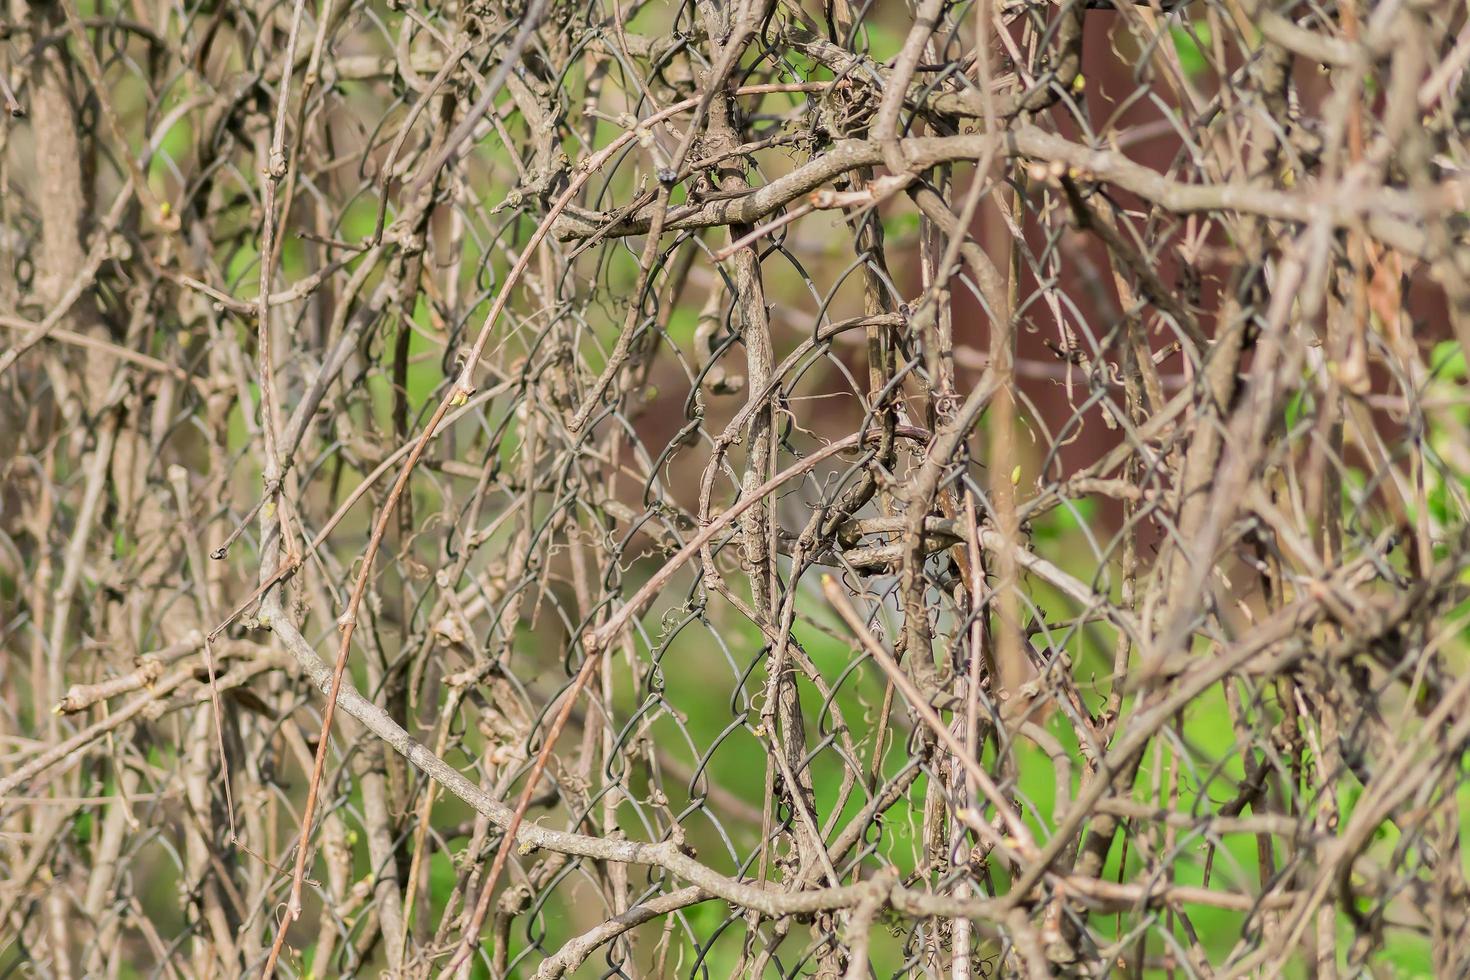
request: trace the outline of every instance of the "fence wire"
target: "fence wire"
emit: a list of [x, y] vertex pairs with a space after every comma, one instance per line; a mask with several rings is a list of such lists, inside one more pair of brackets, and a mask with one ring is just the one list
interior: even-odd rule
[[1470, 975], [1462, 772], [1470, 726], [1467, 650], [1467, 205], [1470, 33], [1463, 6], [1435, 2], [806, 0], [130, 3], [31, 0], [2, 15], [0, 145], [0, 637], [0, 966], [27, 976], [949, 977]]

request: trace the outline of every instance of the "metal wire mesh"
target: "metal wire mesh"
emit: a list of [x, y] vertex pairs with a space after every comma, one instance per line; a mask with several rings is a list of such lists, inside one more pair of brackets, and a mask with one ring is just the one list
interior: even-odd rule
[[0, 964], [38, 976], [912, 976], [1464, 974], [1467, 968], [1461, 772], [1467, 738], [1465, 365], [1467, 36], [1464, 10], [1438, 3], [768, 2], [80, 4], [36, 0], [4, 20], [0, 388], [0, 599], [5, 653], [0, 798]]

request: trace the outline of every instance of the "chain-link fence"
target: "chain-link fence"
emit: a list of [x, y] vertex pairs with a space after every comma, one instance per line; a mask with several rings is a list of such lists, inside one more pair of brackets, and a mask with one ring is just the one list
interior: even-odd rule
[[1467, 656], [1467, 214], [1470, 28], [1463, 5], [1438, 2], [792, 0], [133, 3], [15, 0], [3, 16], [0, 184], [0, 637], [0, 965], [11, 975], [55, 977], [388, 976], [1456, 976], [1469, 970], [1461, 772], [1470, 726]]

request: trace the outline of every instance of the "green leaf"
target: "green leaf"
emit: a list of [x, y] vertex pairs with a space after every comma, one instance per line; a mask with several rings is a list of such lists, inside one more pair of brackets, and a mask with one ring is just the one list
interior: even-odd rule
[[1171, 26], [1170, 33], [1182, 67], [1188, 76], [1192, 77], [1202, 74], [1210, 68], [1210, 63], [1205, 51], [1211, 41], [1211, 33], [1207, 24], [1200, 23], [1188, 26]]

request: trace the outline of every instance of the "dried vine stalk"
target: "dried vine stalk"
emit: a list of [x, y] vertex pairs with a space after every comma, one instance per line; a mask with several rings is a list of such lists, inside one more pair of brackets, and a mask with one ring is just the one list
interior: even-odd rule
[[1447, 4], [950, 0], [700, 0], [694, 3], [219, 4], [150, 10], [31, 0], [0, 19], [0, 597], [0, 967], [49, 976], [734, 976], [1359, 974], [1384, 964], [1445, 977], [1469, 970], [1460, 776], [1470, 735], [1467, 399], [1470, 52], [1464, 11]]

